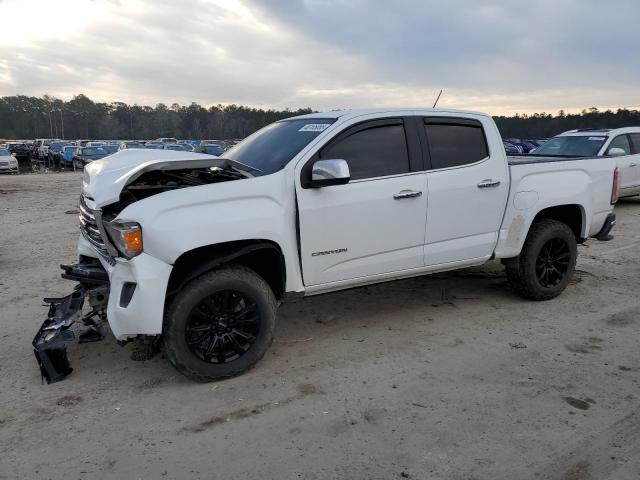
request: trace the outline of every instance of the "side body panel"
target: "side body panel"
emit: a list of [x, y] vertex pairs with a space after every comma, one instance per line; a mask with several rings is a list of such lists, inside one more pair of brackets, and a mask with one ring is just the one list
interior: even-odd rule
[[546, 208], [565, 205], [578, 205], [582, 213], [582, 238], [587, 238], [596, 234], [600, 231], [613, 207], [610, 203], [615, 161], [609, 158], [596, 158], [592, 159], [514, 164], [510, 164], [511, 184], [508, 202], [495, 253], [497, 258], [509, 258], [518, 256], [530, 227], [537, 214]]
[[139, 222], [143, 228], [144, 249], [146, 253], [168, 264], [173, 264], [181, 254], [199, 247], [237, 240], [268, 240], [278, 245], [284, 255], [286, 271], [286, 291], [302, 291], [302, 285], [298, 261], [296, 233], [296, 209], [294, 192], [291, 186], [293, 182], [290, 171], [284, 170], [272, 175], [187, 188], [163, 193], [131, 204], [118, 215], [118, 220]]

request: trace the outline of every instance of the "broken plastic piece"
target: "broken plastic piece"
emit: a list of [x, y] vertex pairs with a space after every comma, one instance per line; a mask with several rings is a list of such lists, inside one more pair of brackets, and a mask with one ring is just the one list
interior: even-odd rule
[[66, 297], [56, 298], [44, 298], [45, 302], [49, 303], [49, 311], [46, 319], [40, 328], [33, 341], [34, 353], [40, 369], [42, 377], [49, 383], [53, 383], [62, 380], [72, 372], [67, 356], [66, 348], [75, 338], [74, 333], [68, 328], [80, 317], [84, 299], [85, 292], [83, 288], [79, 288]]

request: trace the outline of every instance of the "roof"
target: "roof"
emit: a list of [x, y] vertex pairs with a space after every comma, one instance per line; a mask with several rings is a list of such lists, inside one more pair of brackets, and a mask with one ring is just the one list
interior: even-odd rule
[[628, 127], [613, 129], [580, 129], [567, 131], [560, 134], [557, 136], [594, 136], [592, 135], [601, 136], [611, 136], [623, 134], [628, 133], [640, 133], [640, 126], [635, 127]]
[[440, 113], [445, 114], [455, 114], [476, 115], [489, 116], [488, 114], [480, 112], [438, 108], [420, 107], [390, 108], [384, 106], [380, 108], [356, 109], [346, 109], [312, 113], [288, 118], [283, 120], [297, 119], [330, 118], [351, 118], [364, 115], [379, 114], [390, 113], [390, 114], [402, 112], [408, 114], [419, 114], [432, 115]]

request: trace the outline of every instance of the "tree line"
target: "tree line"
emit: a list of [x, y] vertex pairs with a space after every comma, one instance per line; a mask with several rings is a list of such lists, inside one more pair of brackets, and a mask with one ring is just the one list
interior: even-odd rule
[[[175, 103], [170, 106], [160, 103], [153, 107], [127, 104], [122, 102], [103, 103], [93, 101], [81, 93], [67, 102], [50, 96], [34, 97], [21, 95], [0, 97], [0, 138], [9, 139], [56, 138], [77, 139], [149, 139], [161, 137], [174, 137], [188, 139], [219, 139], [242, 138], [270, 123], [284, 118], [313, 112], [311, 108], [295, 110], [267, 110], [235, 105], [217, 105], [206, 108], [196, 103], [186, 106]], [[562, 110], [556, 115], [544, 113], [530, 115], [500, 116], [494, 117], [503, 138], [547, 138], [567, 130], [582, 128], [613, 128], [640, 125], [640, 111], [624, 109], [600, 111], [595, 107], [576, 114], [566, 114]]]
[[170, 106], [160, 103], [154, 107], [131, 105], [121, 102], [102, 103], [93, 101], [81, 93], [68, 102], [45, 95], [41, 98], [21, 95], [0, 97], [0, 138], [9, 139], [57, 138], [74, 139], [150, 139], [162, 137], [173, 137], [185, 139], [224, 139], [243, 138], [265, 125], [284, 118], [313, 112], [310, 108], [295, 110], [267, 110], [235, 105], [217, 105], [206, 108], [195, 103], [185, 107], [175, 103]]
[[551, 137], [568, 130], [592, 128], [619, 128], [631, 126], [640, 126], [640, 111], [621, 108], [614, 111], [610, 110], [600, 111], [594, 107], [575, 114], [566, 114], [562, 109], [555, 115], [544, 113], [529, 115], [516, 115], [512, 117], [500, 116], [494, 118], [503, 138], [538, 139]]

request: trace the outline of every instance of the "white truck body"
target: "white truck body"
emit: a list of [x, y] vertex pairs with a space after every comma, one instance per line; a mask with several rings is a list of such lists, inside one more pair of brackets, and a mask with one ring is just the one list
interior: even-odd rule
[[78, 265], [63, 265], [64, 277], [79, 283], [68, 297], [48, 299], [49, 314], [32, 343], [43, 376], [49, 382], [60, 380], [71, 372], [65, 349], [71, 337], [68, 328], [80, 314], [86, 296], [93, 310], [81, 319], [90, 328], [80, 336], [85, 342], [103, 338], [102, 327], [91, 318], [107, 319], [116, 338], [122, 341], [149, 336], [159, 339], [168, 360], [184, 375], [199, 381], [227, 378], [251, 368], [265, 353], [273, 339], [278, 301], [374, 283], [478, 265], [501, 258], [514, 291], [534, 301], [554, 298], [567, 287], [576, 265], [577, 245], [590, 237], [608, 241], [616, 217], [612, 212], [617, 196], [618, 172], [613, 158], [574, 159], [507, 157], [495, 122], [485, 114], [433, 109], [384, 109], [341, 111], [295, 117], [271, 124], [224, 153], [224, 159], [188, 152], [148, 150], [125, 150], [86, 165], [79, 207], [81, 230]]
[[[610, 201], [615, 160], [526, 161], [506, 158], [497, 128], [490, 116], [476, 113], [429, 109], [409, 110], [340, 111], [306, 116], [311, 125], [316, 117], [336, 119], [278, 172], [249, 179], [167, 191], [131, 204], [118, 213], [117, 220], [141, 224], [144, 234], [144, 253], [129, 260], [118, 256], [108, 261], [81, 235], [77, 251], [81, 256], [98, 258], [109, 273], [111, 291], [107, 314], [113, 333], [119, 340], [140, 334], [161, 334], [168, 280], [174, 264], [184, 253], [209, 245], [256, 239], [272, 242], [281, 250], [286, 270], [285, 292], [309, 295], [383, 281], [483, 264], [493, 258], [510, 258], [518, 256], [534, 218], [548, 207], [572, 205], [580, 210], [580, 240], [598, 234], [613, 208]], [[323, 145], [350, 126], [372, 120], [415, 116], [473, 120], [482, 123], [490, 155], [473, 164], [356, 181], [323, 188], [302, 188], [301, 169]], [[87, 165], [83, 188], [90, 208], [98, 210], [118, 200], [124, 186], [141, 171], [172, 162], [183, 162], [211, 157], [187, 152], [125, 151]], [[138, 287], [126, 309], [118, 306], [119, 290], [125, 282], [134, 282]], [[408, 190], [423, 193], [418, 197], [397, 201], [393, 195]], [[483, 182], [497, 184], [491, 188], [478, 188]]]

